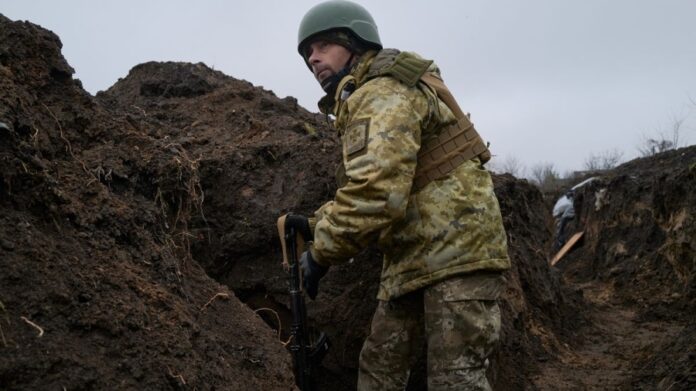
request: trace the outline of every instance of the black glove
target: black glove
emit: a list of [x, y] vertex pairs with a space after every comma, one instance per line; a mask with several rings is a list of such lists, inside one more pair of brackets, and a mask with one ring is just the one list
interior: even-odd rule
[[313, 235], [309, 223], [308, 218], [302, 215], [289, 213], [287, 215], [285, 224], [286, 228], [293, 227], [302, 237], [306, 242], [313, 241]]
[[308, 249], [301, 255], [300, 263], [303, 273], [303, 285], [305, 290], [310, 298], [310, 299], [314, 300], [318, 292], [318, 288], [319, 280], [328, 272], [328, 267], [321, 266], [313, 260], [311, 253]]

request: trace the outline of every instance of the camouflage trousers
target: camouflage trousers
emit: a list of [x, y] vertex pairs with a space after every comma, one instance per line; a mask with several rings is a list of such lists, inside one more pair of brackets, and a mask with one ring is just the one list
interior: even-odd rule
[[364, 344], [360, 354], [358, 391], [377, 390], [403, 390], [407, 385], [409, 374], [423, 343], [427, 343], [427, 381], [429, 390], [491, 390], [486, 375], [487, 359], [499, 337], [500, 327], [500, 311], [496, 300], [504, 285], [503, 274], [496, 272], [480, 272], [452, 278], [390, 301], [380, 301], [372, 321], [370, 334]]

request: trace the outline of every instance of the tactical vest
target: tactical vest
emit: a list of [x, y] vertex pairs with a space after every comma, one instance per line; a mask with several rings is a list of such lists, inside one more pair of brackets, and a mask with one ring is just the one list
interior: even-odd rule
[[[447, 87], [438, 75], [427, 71], [433, 61], [420, 58], [413, 54], [392, 49], [384, 49], [376, 55], [365, 76], [366, 81], [374, 77], [387, 76], [393, 77], [410, 87], [415, 87], [419, 82], [424, 84], [434, 95], [445, 103], [455, 116], [457, 122], [441, 129], [437, 136], [422, 144], [417, 156], [417, 164], [412, 189], [412, 193], [419, 191], [432, 181], [445, 177], [463, 162], [476, 158], [483, 164], [490, 160], [491, 155], [486, 145], [475, 129], [468, 116], [461, 109]], [[350, 77], [346, 77], [340, 82], [335, 101], [339, 101], [346, 85], [351, 82]]]

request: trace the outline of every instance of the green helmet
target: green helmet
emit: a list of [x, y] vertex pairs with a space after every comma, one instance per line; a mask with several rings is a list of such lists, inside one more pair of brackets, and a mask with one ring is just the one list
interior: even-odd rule
[[341, 0], [331, 0], [319, 4], [313, 7], [306, 13], [301, 22], [298, 33], [298, 51], [304, 58], [303, 47], [305, 43], [318, 34], [336, 29], [344, 29], [349, 31], [364, 45], [371, 48], [382, 49], [382, 45], [379, 36], [377, 26], [372, 17], [366, 9], [358, 4], [349, 1]]

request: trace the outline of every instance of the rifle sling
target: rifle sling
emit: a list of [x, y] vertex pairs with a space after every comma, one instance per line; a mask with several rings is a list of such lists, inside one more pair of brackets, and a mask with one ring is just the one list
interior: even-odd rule
[[[282, 264], [285, 270], [289, 270], [290, 266], [290, 259], [294, 258], [289, 257], [288, 247], [290, 247], [286, 242], [286, 226], [287, 214], [282, 216], [277, 219], [277, 227], [279, 238], [280, 238], [283, 256], [283, 260]], [[295, 247], [296, 249], [296, 257], [295, 259], [299, 259], [305, 247], [305, 242], [302, 237], [302, 235], [297, 234], [294, 239], [296, 243]]]

